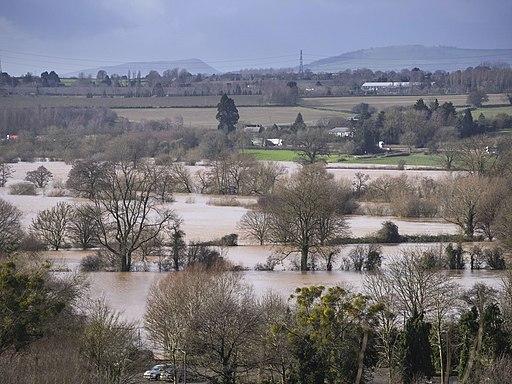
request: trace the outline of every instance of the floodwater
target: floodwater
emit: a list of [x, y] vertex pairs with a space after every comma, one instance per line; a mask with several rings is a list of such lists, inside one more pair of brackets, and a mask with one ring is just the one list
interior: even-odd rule
[[[92, 272], [85, 273], [89, 286], [86, 297], [90, 299], [103, 299], [114, 309], [121, 312], [125, 319], [142, 324], [148, 294], [152, 286], [161, 279], [176, 272]], [[362, 291], [365, 273], [337, 270], [330, 272], [323, 271], [303, 272], [288, 270], [264, 271], [247, 270], [242, 273], [246, 282], [253, 286], [255, 292], [259, 297], [271, 291], [287, 299], [299, 287], [314, 285], [322, 285], [327, 286], [342, 285], [357, 291]], [[499, 271], [476, 271], [446, 271], [447, 278], [458, 284], [464, 289], [468, 289], [478, 282], [484, 283], [497, 289], [501, 288], [503, 272]], [[226, 257], [236, 263], [251, 268], [258, 262], [263, 262], [273, 251], [271, 246], [240, 246], [227, 249]], [[47, 252], [46, 256], [53, 260], [56, 265], [64, 265], [73, 270], [77, 270], [81, 258], [93, 252], [69, 250], [70, 251]], [[393, 257], [399, 257], [402, 252], [411, 248], [418, 248], [425, 249], [433, 244], [402, 244], [396, 246], [386, 245], [382, 247], [384, 267]], [[346, 255], [353, 246], [348, 246], [342, 250], [342, 255]]]
[[[221, 249], [222, 255], [234, 263], [248, 269], [243, 274], [247, 282], [253, 285], [256, 293], [260, 295], [271, 290], [287, 298], [297, 287], [315, 284], [330, 286], [337, 284], [343, 284], [361, 290], [364, 274], [338, 270], [331, 272], [313, 272], [303, 273], [291, 270], [291, 257], [287, 259], [272, 272], [254, 271], [255, 264], [266, 262], [267, 256], [274, 255], [279, 250], [275, 247], [254, 245], [242, 237], [240, 246]], [[230, 233], [238, 233], [237, 224], [247, 209], [242, 206], [219, 206], [211, 204], [212, 200], [219, 197], [196, 194], [175, 194], [175, 202], [167, 204], [183, 219], [183, 227], [188, 241], [197, 240], [213, 240]], [[92, 298], [103, 298], [115, 309], [124, 313], [125, 319], [140, 322], [144, 314], [147, 296], [152, 284], [169, 273], [147, 272], [115, 273], [110, 272], [86, 273], [90, 284], [88, 295]], [[456, 233], [457, 229], [454, 225], [436, 221], [402, 220], [392, 217], [364, 216], [347, 216], [347, 222], [352, 236], [363, 236], [371, 234], [379, 229], [383, 221], [392, 220], [398, 225], [401, 234], [449, 234]], [[23, 212], [23, 223], [27, 228], [39, 211], [53, 206], [62, 201], [80, 203], [84, 200], [67, 197], [50, 197], [41, 194], [37, 196], [10, 196], [7, 188], [0, 188], [0, 197], [16, 205]], [[42, 164], [54, 174], [56, 179], [64, 182], [71, 167], [61, 162], [14, 163], [14, 178], [9, 180], [9, 184], [23, 180], [27, 171], [35, 169]], [[477, 281], [483, 281], [495, 287], [500, 286], [500, 274], [489, 271], [463, 272], [450, 272], [447, 276], [466, 288], [471, 286]], [[45, 254], [58, 265], [62, 265], [74, 271], [78, 270], [81, 259], [92, 251], [67, 250]], [[439, 247], [439, 244], [400, 244], [400, 245], [382, 245], [383, 263], [384, 267], [393, 257], [399, 257], [406, 249], [417, 248]], [[442, 177], [450, 174], [442, 171], [406, 171], [376, 169], [363, 171], [373, 177], [405, 173], [412, 176]], [[333, 169], [336, 178], [352, 178], [357, 169]], [[342, 246], [336, 267], [355, 245]], [[244, 205], [256, 202], [254, 197], [236, 197]], [[297, 169], [297, 165], [293, 163], [284, 163], [290, 172]]]

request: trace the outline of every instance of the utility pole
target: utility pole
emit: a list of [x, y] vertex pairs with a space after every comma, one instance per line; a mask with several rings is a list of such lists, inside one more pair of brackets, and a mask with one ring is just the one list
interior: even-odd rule
[[299, 75], [301, 75], [302, 76], [304, 71], [303, 62], [303, 53], [301, 48], [300, 52], [299, 69]]

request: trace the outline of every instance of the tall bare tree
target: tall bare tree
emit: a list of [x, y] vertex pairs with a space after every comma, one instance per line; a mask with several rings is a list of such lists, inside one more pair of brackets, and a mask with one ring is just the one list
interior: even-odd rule
[[271, 216], [271, 228], [273, 241], [291, 246], [291, 253], [300, 252], [300, 270], [307, 270], [310, 252], [316, 247], [326, 244], [330, 240], [343, 233], [345, 226], [343, 214], [343, 209], [345, 202], [339, 186], [321, 165], [306, 166], [299, 172], [277, 186], [267, 199], [262, 200], [262, 210]]
[[0, 160], [0, 187], [4, 187], [6, 185], [7, 181], [12, 175], [13, 174], [12, 167]]
[[68, 237], [69, 225], [73, 211], [72, 205], [64, 202], [60, 202], [55, 206], [39, 213], [32, 223], [32, 229], [41, 240], [47, 245], [49, 245], [58, 251]]
[[107, 175], [107, 182], [94, 196], [92, 200], [96, 210], [95, 218], [99, 233], [98, 238], [99, 243], [116, 257], [121, 271], [130, 271], [132, 263], [132, 256], [141, 246], [157, 237], [167, 223], [174, 215], [173, 211], [160, 207], [154, 197], [158, 176], [158, 170], [142, 161], [136, 164], [124, 162], [111, 165]]
[[20, 210], [13, 205], [1, 199], [0, 200], [0, 254], [5, 253], [10, 253], [16, 249], [21, 239], [23, 232], [21, 226], [21, 220], [22, 214]]

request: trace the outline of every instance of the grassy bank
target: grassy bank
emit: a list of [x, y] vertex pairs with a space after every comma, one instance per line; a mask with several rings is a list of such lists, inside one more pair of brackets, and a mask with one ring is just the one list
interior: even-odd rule
[[[442, 165], [442, 160], [440, 156], [420, 153], [414, 153], [409, 155], [388, 157], [383, 156], [367, 157], [360, 157], [343, 154], [334, 154], [325, 158], [328, 163], [339, 162], [349, 164], [365, 164], [388, 165], [397, 165], [403, 162], [407, 165], [420, 166], [425, 166], [438, 167]], [[294, 150], [284, 149], [267, 150], [263, 149], [247, 149], [243, 151], [254, 156], [259, 160], [276, 161], [296, 161], [299, 157], [299, 152]]]

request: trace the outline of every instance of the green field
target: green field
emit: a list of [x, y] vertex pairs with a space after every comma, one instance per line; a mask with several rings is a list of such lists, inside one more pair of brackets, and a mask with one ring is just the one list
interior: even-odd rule
[[[324, 159], [328, 162], [337, 162], [349, 164], [366, 164], [389, 165], [397, 165], [404, 161], [406, 165], [421, 166], [427, 166], [438, 167], [442, 165], [442, 160], [440, 156], [420, 153], [414, 153], [406, 156], [400, 156], [386, 157], [382, 156], [370, 157], [360, 157], [343, 154], [333, 154]], [[245, 153], [253, 155], [259, 160], [276, 161], [296, 161], [299, 157], [299, 152], [294, 150], [282, 149], [275, 150], [255, 149], [247, 149], [243, 151]]]
[[[409, 106], [415, 103], [419, 98], [423, 98], [427, 103], [437, 98], [440, 103], [447, 102], [451, 102], [457, 107], [462, 107], [467, 105], [467, 95], [463, 94], [459, 95], [440, 95], [436, 96], [432, 95], [417, 96], [365, 96], [343, 97], [329, 97], [307, 98], [303, 98], [299, 104], [306, 107], [329, 109], [337, 111], [350, 111], [354, 105], [364, 102], [380, 110], [392, 106]], [[489, 94], [489, 101], [485, 104], [501, 104], [509, 102], [504, 94]]]
[[481, 112], [486, 118], [490, 119], [494, 118], [499, 114], [505, 114], [512, 115], [512, 105], [507, 106], [491, 107], [478, 108], [472, 111], [473, 118], [476, 119], [480, 116]]
[[[268, 107], [238, 107], [241, 123], [258, 124], [266, 126], [270, 126], [274, 124], [292, 124], [300, 111], [306, 123], [311, 124], [315, 124], [319, 119], [338, 116], [346, 116], [346, 113], [329, 111], [298, 107], [266, 106]], [[127, 109], [113, 109], [117, 114], [132, 121], [174, 119], [178, 116], [182, 116], [185, 126], [205, 128], [216, 128], [218, 123], [215, 117], [217, 112], [217, 108], [131, 108]]]

